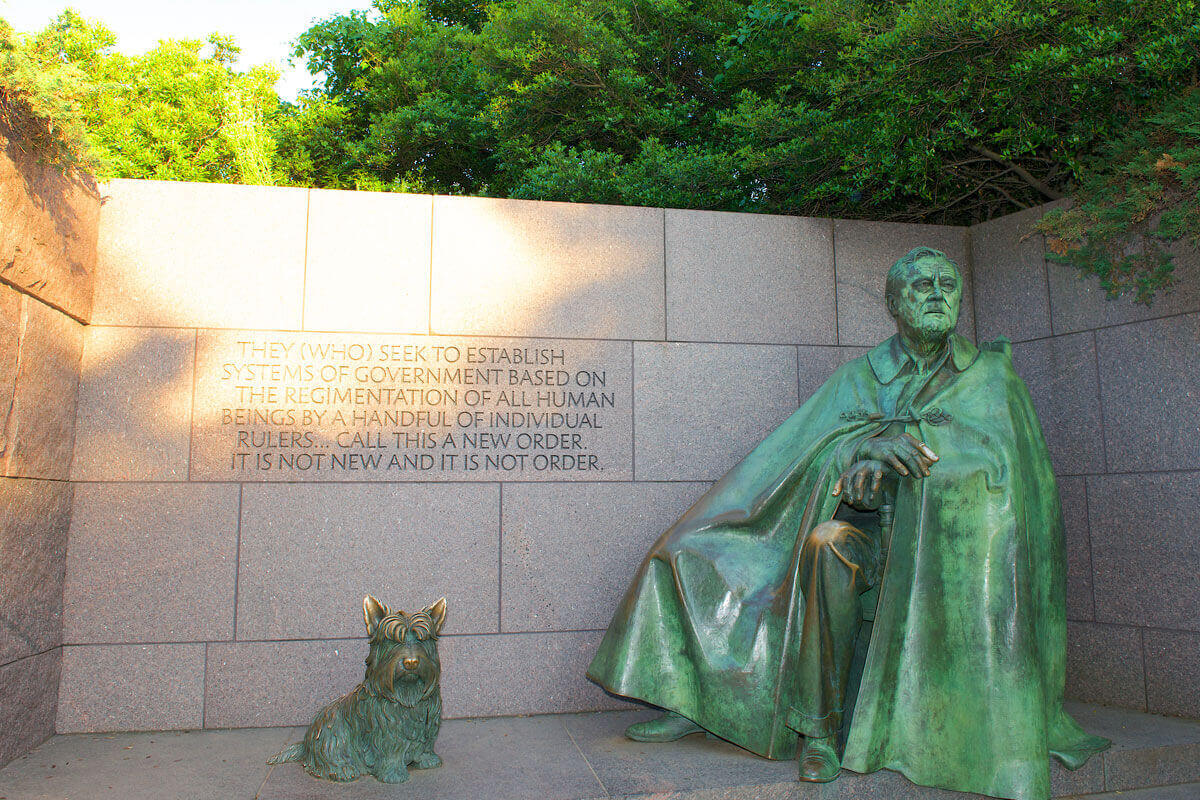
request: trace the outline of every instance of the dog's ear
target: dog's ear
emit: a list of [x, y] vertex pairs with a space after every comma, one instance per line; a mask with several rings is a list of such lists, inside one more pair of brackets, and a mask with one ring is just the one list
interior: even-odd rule
[[373, 637], [380, 621], [389, 614], [388, 609], [373, 596], [368, 595], [364, 599], [363, 603], [364, 621], [366, 626], [368, 637]]
[[446, 599], [443, 597], [424, 610], [429, 616], [433, 623], [433, 636], [439, 635], [445, 619], [446, 609]]

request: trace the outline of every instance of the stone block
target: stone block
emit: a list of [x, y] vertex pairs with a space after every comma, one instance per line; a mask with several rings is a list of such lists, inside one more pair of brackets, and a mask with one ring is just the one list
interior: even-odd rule
[[1067, 564], [1066, 593], [1067, 619], [1083, 621], [1094, 620], [1094, 606], [1092, 590], [1092, 577], [1091, 550], [1085, 478], [1080, 477], [1064, 477], [1058, 479], [1059, 491], [1064, 515]]
[[850, 220], [835, 220], [834, 227], [837, 288], [838, 343], [844, 345], [873, 346], [896, 333], [895, 323], [888, 313], [884, 301], [885, 275], [893, 263], [915, 247], [926, 246], [943, 251], [958, 265], [965, 279], [957, 331], [971, 340], [975, 339], [972, 272], [967, 245], [967, 229], [958, 227]]
[[707, 481], [719, 478], [797, 409], [797, 364], [795, 347], [765, 345], [649, 343], [634, 342], [634, 395], [635, 477], [639, 480]]
[[1112, 472], [1196, 469], [1200, 460], [1200, 314], [1192, 314], [1096, 331], [1108, 466]]
[[1051, 336], [1050, 303], [1046, 269], [1044, 236], [1034, 232], [1033, 227], [1049, 208], [1043, 205], [978, 224], [970, 228], [977, 333], [981, 342], [1004, 336], [1015, 342]]
[[101, 732], [105, 731], [194, 729], [202, 727], [205, 644], [162, 644], [158, 645], [89, 645], [64, 647], [56, 730], [60, 733]]
[[836, 344], [832, 227], [830, 219], [667, 209], [666, 214], [666, 263], [667, 339], [672, 340], [827, 345]]
[[601, 338], [608, 339], [660, 339], [665, 335], [663, 213], [661, 209], [467, 197], [435, 197], [433, 211], [432, 298], [431, 333]]
[[279, 750], [293, 730], [284, 728], [270, 730], [182, 731], [112, 734], [82, 734], [54, 737], [27, 758], [13, 764], [3, 775], [9, 800], [182, 800], [245, 800], [253, 797], [271, 769], [265, 761]]
[[5, 413], [0, 419], [0, 476], [7, 475], [8, 463], [13, 447], [8, 440], [10, 423], [13, 415], [16, 384], [19, 371], [19, 346], [22, 342], [23, 312], [27, 297], [5, 285], [0, 284], [0, 407]]
[[76, 400], [83, 340], [83, 326], [64, 314], [32, 299], [26, 299], [21, 317], [20, 364], [7, 430], [12, 439], [7, 449], [8, 475], [13, 476], [66, 480], [69, 476], [73, 450], [76, 415]]
[[1200, 633], [1148, 629], [1144, 631], [1148, 705], [1150, 712], [1194, 719], [1200, 719], [1200, 662]]
[[623, 732], [628, 725], [655, 717], [658, 712], [646, 708], [618, 714], [565, 716], [563, 721], [571, 735], [609, 793], [615, 797], [645, 793], [663, 797], [674, 797], [676, 792], [737, 786], [742, 791], [730, 796], [761, 797], [751, 787], [788, 781], [799, 791], [803, 786], [796, 786], [796, 764], [794, 760], [773, 761], [758, 757], [729, 743], [700, 736], [692, 736], [667, 745], [636, 742], [625, 738]]
[[[0, 768], [16, 757], [23, 755], [54, 734], [61, 661], [61, 649], [56, 648], [47, 652], [31, 656], [0, 667], [0, 686], [4, 689], [0, 699]], [[0, 792], [6, 791], [0, 785]]]
[[1103, 793], [1089, 800], [1193, 800], [1200, 795], [1200, 783], [1190, 783], [1168, 786], [1158, 786], [1147, 788]]
[[100, 222], [98, 263], [93, 323], [104, 325], [249, 328], [299, 330], [304, 288], [305, 231], [308, 189], [167, 181], [115, 180], [103, 185], [106, 198]]
[[[657, 712], [644, 709], [619, 713], [564, 715], [561, 720], [611, 796], [631, 800], [816, 800], [966, 800], [983, 796], [914, 785], [897, 772], [883, 770], [865, 776], [844, 770], [835, 782], [823, 785], [796, 783], [795, 760], [768, 761], [726, 742], [699, 736], [690, 736], [666, 746], [633, 742], [622, 734], [629, 724], [652, 718]], [[1098, 757], [1077, 772], [1068, 772], [1056, 763], [1051, 763], [1051, 784], [1054, 797], [1103, 791], [1104, 780], [1102, 760]]]
[[361, 609], [364, 595], [372, 594], [394, 610], [417, 611], [445, 595], [448, 607], [445, 633], [498, 631], [498, 577], [499, 489], [495, 484], [451, 484], [247, 485], [243, 495], [237, 639], [349, 638], [365, 635]]
[[1014, 344], [1013, 350], [1013, 366], [1027, 384], [1044, 433], [1056, 473], [1066, 475], [1090, 474], [1104, 471], [1104, 444], [1094, 343], [1090, 332]]
[[602, 637], [603, 631], [556, 632], [449, 637], [441, 643], [444, 709], [447, 717], [500, 716], [617, 709], [628, 707], [628, 702], [608, 695], [584, 676]]
[[1088, 732], [1108, 738], [1114, 743], [1110, 755], [1118, 751], [1137, 752], [1200, 742], [1200, 723], [1193, 720], [1178, 719], [1102, 705], [1091, 705], [1068, 701], [1063, 707]]
[[566, 481], [625, 480], [632, 479], [632, 346], [631, 342], [396, 335], [207, 331], [199, 333], [191, 469], [192, 480], [385, 482], [534, 480]]
[[237, 554], [238, 486], [225, 484], [201, 484], [89, 483], [76, 486], [72, 517], [64, 594], [64, 640], [69, 644], [192, 641], [232, 638]]
[[304, 325], [305, 330], [427, 333], [429, 329], [429, 302], [432, 198], [427, 195], [313, 189], [310, 193], [305, 276]]
[[1185, 245], [1175, 249], [1175, 289], [1168, 293], [1160, 293], [1150, 306], [1137, 303], [1127, 296], [1108, 301], [1095, 276], [1083, 278], [1075, 267], [1047, 262], [1054, 333], [1062, 333], [1117, 325], [1200, 310], [1200, 253], [1188, 251]]
[[394, 800], [398, 797], [411, 797], [423, 800], [484, 800], [550, 798], [587, 798], [607, 796], [602, 785], [557, 718], [504, 718], [483, 720], [448, 720], [442, 728], [435, 748], [445, 763], [436, 770], [410, 771], [410, 781], [399, 789], [367, 778], [347, 785], [312, 780], [299, 765], [286, 765], [273, 770], [257, 796], [259, 800]]
[[511, 484], [503, 488], [502, 559], [503, 591], [501, 619], [504, 631], [596, 630], [606, 628], [636, 569], [655, 540], [704, 493], [709, 483], [607, 483], [603, 484]]
[[1055, 759], [1051, 758], [1050, 768], [1051, 786], [1051, 797], [1058, 797], [1094, 794], [1104, 790], [1104, 763], [1103, 756], [1092, 756], [1084, 766], [1076, 770], [1068, 770]]
[[1097, 621], [1200, 632], [1200, 569], [1200, 538], [1195, 535], [1200, 489], [1200, 472], [1181, 473], [1115, 475], [1088, 477], [1088, 491], [1091, 531], [1093, 578]]
[[24, 151], [7, 137], [7, 130], [0, 130], [0, 207], [5, 211], [0, 217], [0, 279], [85, 323], [90, 320], [97, 255], [97, 232], [101, 198], [91, 177], [67, 178], [53, 165], [40, 163], [38, 154]]
[[[612, 708], [621, 706], [583, 676], [602, 635], [598, 631], [477, 636], [444, 636], [439, 640], [444, 716], [449, 717], [517, 715]], [[210, 727], [241, 727], [309, 724], [317, 711], [330, 700], [349, 691], [362, 679], [368, 646], [365, 639], [311, 641], [214, 643], [209, 646], [206, 711], [206, 724]]]
[[[1145, 749], [1115, 748], [1105, 753], [1106, 788], [1115, 792], [1108, 796], [1115, 800], [1191, 800], [1197, 797], [1196, 790], [1200, 789], [1200, 742], [1194, 741]], [[1188, 792], [1179, 794], [1169, 793], [1173, 786], [1184, 783], [1191, 785]], [[1139, 787], [1153, 787], [1138, 792], [1124, 793]]]
[[75, 481], [187, 480], [189, 459], [195, 335], [193, 331], [92, 326], [86, 329], [77, 407], [76, 442], [71, 477]]
[[797, 350], [798, 376], [798, 396], [801, 405], [825, 383], [838, 367], [868, 352], [870, 348], [860, 347], [813, 347], [799, 346]]
[[1069, 699], [1090, 703], [1096, 703], [1145, 711], [1146, 705], [1145, 683], [1140, 631], [1136, 628], [1080, 622], [1069, 622], [1067, 628], [1067, 668], [1066, 695]]
[[209, 645], [205, 686], [205, 726], [214, 728], [259, 727], [289, 725], [308, 725], [316, 714], [328, 701], [353, 689], [363, 678], [368, 647], [365, 639], [319, 641], [214, 643]]
[[[1103, 760], [1107, 790], [1115, 793], [1102, 798], [1140, 797], [1146, 800], [1166, 800], [1177, 796], [1165, 793], [1165, 785], [1200, 779], [1200, 726], [1196, 722], [1099, 706], [1085, 706], [1068, 702], [1067, 710], [1087, 731], [1111, 739], [1113, 747], [1094, 760]], [[1136, 787], [1157, 787], [1140, 792], [1124, 793]], [[1194, 797], [1184, 794], [1179, 799]]]
[[64, 577], [72, 492], [71, 484], [58, 481], [0, 479], [0, 516], [3, 526], [0, 530], [0, 645], [0, 665], [57, 647], [62, 641], [63, 617], [62, 610]]

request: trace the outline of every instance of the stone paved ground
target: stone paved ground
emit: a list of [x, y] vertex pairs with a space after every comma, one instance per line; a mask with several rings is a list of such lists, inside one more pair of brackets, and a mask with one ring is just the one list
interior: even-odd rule
[[[443, 768], [414, 773], [409, 783], [387, 787], [368, 778], [341, 786], [312, 780], [295, 763], [269, 768], [265, 760], [303, 730], [278, 728], [211, 731], [67, 735], [55, 737], [0, 771], [0, 800], [422, 800], [578, 800], [607, 797], [646, 800], [946, 800], [970, 796], [915, 787], [893, 772], [864, 776], [847, 773], [831, 785], [815, 786], [795, 783], [795, 762], [769, 762], [724, 742], [693, 736], [673, 744], [651, 745], [626, 741], [621, 732], [631, 722], [652, 715], [647, 710], [446, 721], [437, 748], [445, 760]], [[1074, 774], [1054, 767], [1055, 796], [1135, 800], [1200, 800], [1200, 723], [1078, 704], [1071, 709], [1088, 730], [1113, 738], [1115, 748]]]

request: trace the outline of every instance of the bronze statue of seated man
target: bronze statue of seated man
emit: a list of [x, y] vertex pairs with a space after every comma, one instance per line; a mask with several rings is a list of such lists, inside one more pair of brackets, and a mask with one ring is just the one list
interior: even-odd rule
[[1013, 369], [1007, 341], [976, 346], [955, 332], [964, 281], [955, 264], [940, 251], [919, 247], [899, 259], [887, 273], [885, 297], [898, 334], [839, 369], [809, 400], [709, 491], [653, 546], [619, 607], [587, 674], [606, 690], [662, 707], [663, 717], [629, 727], [628, 736], [645, 741], [668, 741], [703, 729], [770, 759], [799, 757], [801, 780], [832, 781], [843, 767], [862, 773], [893, 768], [919, 784], [1024, 800], [1050, 797], [1049, 755], [1076, 769], [1109, 743], [1085, 732], [1063, 711], [1065, 640], [1063, 519], [1049, 454], [1027, 390]]

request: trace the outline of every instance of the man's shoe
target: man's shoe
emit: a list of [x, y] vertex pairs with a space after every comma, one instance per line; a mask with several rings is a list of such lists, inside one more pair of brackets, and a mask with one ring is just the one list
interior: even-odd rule
[[703, 731], [700, 726], [683, 716], [671, 711], [668, 711], [661, 716], [652, 720], [632, 724], [625, 730], [625, 735], [632, 740], [644, 742], [664, 742], [675, 741], [685, 736]]
[[808, 782], [827, 783], [837, 778], [840, 772], [840, 759], [836, 751], [835, 736], [819, 738], [808, 737], [799, 759], [799, 780]]

